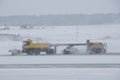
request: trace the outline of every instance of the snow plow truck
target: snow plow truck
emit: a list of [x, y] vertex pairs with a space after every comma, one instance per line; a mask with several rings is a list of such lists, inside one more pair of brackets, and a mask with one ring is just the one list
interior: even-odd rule
[[12, 55], [22, 54], [20, 53], [26, 53], [28, 55], [38, 55], [42, 52], [44, 52], [49, 55], [53, 54], [57, 54], [57, 47], [62, 46], [68, 46], [63, 50], [63, 54], [74, 54], [74, 52], [72, 52], [72, 48], [75, 46], [86, 46], [87, 48], [86, 53], [93, 54], [99, 54], [106, 53], [106, 51], [107, 45], [105, 43], [97, 42], [90, 42], [90, 40], [87, 40], [86, 43], [70, 43], [56, 44], [47, 43], [45, 42], [46, 43], [40, 42], [42, 43], [38, 42], [34, 42], [30, 39], [23, 41], [23, 43], [22, 50], [16, 50], [18, 49], [11, 50], [9, 51], [13, 54]]

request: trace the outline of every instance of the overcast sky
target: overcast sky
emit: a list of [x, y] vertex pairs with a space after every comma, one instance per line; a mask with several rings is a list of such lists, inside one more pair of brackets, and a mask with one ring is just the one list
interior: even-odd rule
[[81, 13], [89, 14], [98, 13], [116, 13], [120, 12], [120, 7], [119, 9], [120, 5], [119, 7], [120, 3], [120, 0], [0, 0], [0, 16], [17, 15], [38, 15], [55, 14], [72, 14], [76, 13], [74, 14]]

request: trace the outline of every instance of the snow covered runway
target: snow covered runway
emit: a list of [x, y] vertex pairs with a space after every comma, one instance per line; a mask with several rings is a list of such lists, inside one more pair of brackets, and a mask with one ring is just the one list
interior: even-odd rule
[[0, 59], [0, 64], [95, 64], [95, 63], [99, 64], [103, 63], [101, 64], [112, 64], [112, 63], [116, 64], [120, 64], [120, 55], [66, 55], [56, 56], [52, 55], [54, 56], [50, 55], [52, 56], [1, 56]]
[[113, 64], [0, 64], [0, 68], [120, 68], [120, 64], [116, 64], [112, 63]]
[[[0, 68], [0, 80], [120, 80], [120, 54], [119, 56], [120, 50], [120, 25], [84, 25], [86, 26], [81, 25], [82, 26], [42, 26], [45, 28], [35, 29], [31, 29], [25, 30], [27, 29], [21, 29], [18, 27], [10, 27], [10, 30], [2, 31], [1, 29], [0, 34], [1, 34], [0, 39]], [[102, 42], [107, 43], [107, 52], [110, 53], [119, 53], [117, 54], [94, 55], [83, 54], [83, 56], [82, 53], [86, 53], [86, 47], [78, 47], [79, 51], [80, 51], [81, 55], [68, 55], [48, 56], [44, 55], [36, 56], [27, 56], [23, 55], [17, 56], [9, 56], [10, 54], [7, 50], [16, 48], [21, 50], [22, 46], [22, 41], [25, 39], [31, 39], [38, 42], [62, 43], [85, 43], [87, 39], [89, 39], [94, 42], [94, 41], [98, 41]], [[60, 54], [62, 52], [63, 48], [61, 46], [56, 53]], [[16, 35], [16, 37], [12, 36], [8, 34]], [[8, 35], [3, 35], [6, 34]]]
[[4, 69], [0, 69], [0, 80], [119, 80], [120, 78], [120, 68], [21, 68], [17, 69], [19, 68], [9, 69], [11, 68], [7, 69], [6, 68]]

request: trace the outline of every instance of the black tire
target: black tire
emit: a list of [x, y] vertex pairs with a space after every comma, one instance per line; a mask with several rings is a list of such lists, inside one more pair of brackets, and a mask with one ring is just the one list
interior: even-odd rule
[[70, 54], [70, 51], [68, 51], [64, 50], [63, 53], [66, 54]]
[[34, 52], [35, 55], [40, 55], [41, 49], [35, 49]]
[[33, 55], [34, 54], [33, 49], [28, 49], [27, 51], [27, 55]]
[[104, 54], [108, 53], [107, 52], [106, 48], [105, 50], [104, 48]]
[[49, 49], [45, 52], [49, 55], [55, 54], [55, 53], [54, 49]]

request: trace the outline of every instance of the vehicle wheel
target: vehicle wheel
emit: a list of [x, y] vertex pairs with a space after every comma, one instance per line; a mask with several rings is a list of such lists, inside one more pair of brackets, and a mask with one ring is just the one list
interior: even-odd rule
[[63, 53], [66, 54], [70, 54], [70, 51], [68, 51], [64, 50]]
[[46, 52], [48, 55], [55, 54], [55, 53], [54, 49], [48, 49]]
[[28, 51], [27, 49], [27, 55], [33, 55], [34, 54], [33, 49], [29, 49]]
[[39, 49], [35, 49], [34, 54], [36, 55], [40, 55], [41, 50]]
[[105, 48], [103, 52], [104, 52], [105, 55], [107, 52]]

